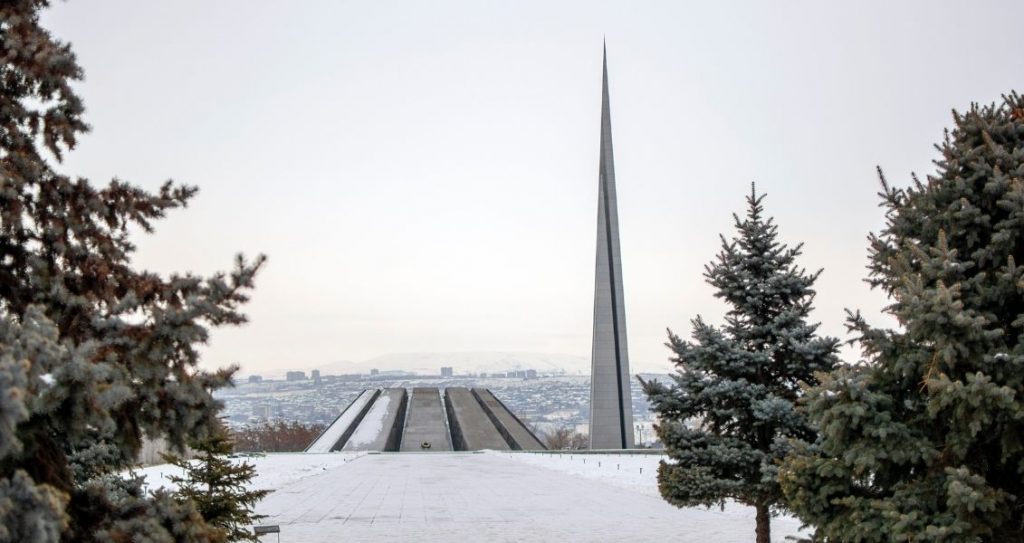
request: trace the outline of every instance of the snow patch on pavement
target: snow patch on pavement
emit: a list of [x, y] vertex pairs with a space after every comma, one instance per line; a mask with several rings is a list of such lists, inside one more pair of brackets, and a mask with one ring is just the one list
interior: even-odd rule
[[[255, 466], [257, 474], [250, 488], [275, 490], [295, 482], [347, 464], [366, 453], [327, 453], [321, 454], [299, 453], [270, 453], [265, 455], [255, 456], [240, 456], [231, 460], [238, 464], [246, 462]], [[183, 477], [184, 473], [182, 469], [170, 464], [161, 464], [137, 470], [133, 473], [144, 477], [148, 489], [153, 490], [160, 489], [175, 490], [176, 486], [168, 477], [173, 476]]]
[[[515, 461], [535, 467], [544, 468], [634, 491], [649, 496], [661, 499], [657, 481], [657, 472], [660, 461], [669, 459], [666, 455], [594, 453], [580, 454], [557, 452], [521, 452], [509, 453], [487, 450], [487, 454], [500, 455]], [[724, 508], [714, 507], [710, 508], [694, 507], [680, 509], [689, 512], [702, 512], [708, 518], [731, 525], [749, 525], [751, 536], [756, 522], [756, 510], [752, 507], [728, 501]], [[787, 515], [781, 515], [772, 519], [773, 540], [782, 540], [781, 536], [794, 536], [807, 537], [811, 535], [809, 530], [800, 530], [801, 522], [797, 518]]]
[[512, 460], [533, 466], [551, 469], [577, 476], [598, 480], [604, 483], [632, 490], [655, 497], [660, 497], [656, 477], [659, 462], [667, 457], [659, 455], [621, 454], [587, 454], [526, 452], [504, 453], [489, 450], [487, 454], [500, 454]]

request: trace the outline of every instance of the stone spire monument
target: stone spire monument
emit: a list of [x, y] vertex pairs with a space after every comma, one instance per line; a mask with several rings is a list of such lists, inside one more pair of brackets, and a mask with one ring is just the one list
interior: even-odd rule
[[622, 279], [611, 127], [608, 85], [607, 54], [604, 50], [600, 150], [598, 215], [591, 382], [590, 444], [592, 449], [625, 449], [634, 447], [632, 407]]

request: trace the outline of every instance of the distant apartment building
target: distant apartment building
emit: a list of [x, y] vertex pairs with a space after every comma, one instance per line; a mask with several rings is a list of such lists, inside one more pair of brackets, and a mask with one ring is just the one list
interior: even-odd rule
[[250, 375], [248, 378], [248, 382], [252, 384], [257, 384], [262, 383], [263, 379], [262, 376], [258, 375]]
[[538, 376], [537, 371], [533, 369], [526, 370], [526, 376], [524, 376], [528, 379], [536, 379]]
[[441, 367], [440, 370], [441, 377], [453, 377], [453, 368], [451, 367]]
[[370, 371], [370, 375], [372, 376], [376, 376], [380, 373], [378, 369], [371, 369]]
[[311, 375], [311, 377], [315, 384], [319, 385], [321, 382], [321, 374], [319, 370], [312, 370]]
[[305, 372], [301, 371], [290, 371], [286, 373], [286, 381], [299, 381], [306, 380]]

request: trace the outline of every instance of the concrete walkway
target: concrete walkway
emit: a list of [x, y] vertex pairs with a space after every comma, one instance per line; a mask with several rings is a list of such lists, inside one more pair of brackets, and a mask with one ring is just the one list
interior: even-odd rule
[[[651, 541], [656, 538], [706, 543], [747, 542], [753, 539], [753, 512], [736, 506], [725, 510], [677, 509], [654, 496], [548, 468], [526, 465], [502, 453], [411, 453], [371, 454], [279, 488], [258, 505], [257, 512], [270, 516], [261, 523], [281, 525], [281, 542], [389, 541], [450, 541], [461, 543], [476, 541]], [[795, 530], [795, 526], [787, 526], [787, 530], [777, 530], [773, 539], [780, 541]], [[264, 541], [276, 541], [276, 537], [268, 536]]]

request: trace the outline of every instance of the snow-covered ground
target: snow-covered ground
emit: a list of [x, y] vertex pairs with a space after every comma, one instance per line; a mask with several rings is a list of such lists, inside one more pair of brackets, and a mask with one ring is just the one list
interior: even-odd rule
[[[657, 485], [657, 471], [659, 462], [667, 457], [656, 455], [641, 454], [587, 453], [583, 454], [530, 452], [505, 453], [491, 451], [487, 454], [502, 455], [512, 460], [532, 466], [556, 471], [578, 477], [599, 481], [604, 484], [626, 489], [662, 500]], [[678, 510], [687, 514], [696, 512], [703, 513], [708, 520], [717, 518], [719, 522], [726, 523], [739, 530], [734, 538], [716, 539], [711, 541], [752, 541], [755, 522], [755, 512], [753, 508], [734, 503], [727, 503], [724, 510], [714, 507], [709, 509], [699, 508], [690, 508]], [[786, 536], [809, 535], [800, 531], [800, 520], [789, 516], [780, 516], [772, 519], [773, 541], [783, 541]], [[749, 528], [748, 532], [743, 532], [744, 527]]]
[[657, 455], [638, 454], [588, 453], [584, 454], [562, 453], [526, 452], [506, 453], [493, 452], [489, 454], [501, 454], [512, 460], [532, 466], [545, 468], [581, 477], [597, 480], [603, 483], [625, 488], [655, 497], [660, 497], [657, 486], [656, 475], [659, 462], [665, 457]]
[[[366, 453], [352, 452], [350, 453], [327, 453], [323, 454], [301, 453], [277, 453], [258, 456], [237, 457], [233, 460], [238, 463], [247, 462], [255, 466], [257, 475], [253, 483], [253, 488], [275, 490], [303, 479], [339, 468]], [[134, 473], [145, 477], [149, 490], [161, 488], [174, 489], [175, 485], [167, 478], [172, 475], [183, 476], [183, 470], [172, 465], [162, 464], [139, 469]]]
[[[275, 490], [256, 507], [258, 512], [269, 516], [261, 523], [281, 525], [281, 543], [352, 541], [491, 541], [642, 541], [665, 540], [699, 543], [750, 542], [754, 537], [754, 510], [730, 503], [724, 510], [697, 508], [678, 509], [664, 502], [656, 493], [656, 468], [659, 457], [646, 455], [517, 453], [489, 452], [476, 453], [302, 453], [276, 454], [244, 459], [255, 464], [259, 474], [254, 486]], [[773, 541], [780, 541], [799, 532], [799, 522], [791, 517], [773, 518]], [[165, 465], [141, 469], [151, 487], [164, 486], [173, 467]]]

